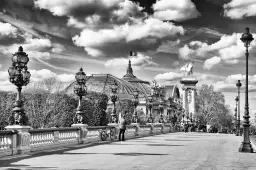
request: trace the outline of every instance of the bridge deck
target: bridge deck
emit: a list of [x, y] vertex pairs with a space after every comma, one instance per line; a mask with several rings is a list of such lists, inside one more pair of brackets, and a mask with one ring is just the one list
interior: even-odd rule
[[94, 170], [98, 169], [125, 170], [138, 170], [142, 169], [149, 170], [204, 170], [216, 170], [243, 170], [247, 169], [256, 170], [256, 153], [239, 153], [238, 149], [241, 143], [242, 138], [234, 135], [226, 134], [189, 133], [170, 133], [161, 135], [134, 139], [121, 142], [115, 142], [102, 145], [72, 149], [70, 150], [62, 150], [51, 152], [44, 152], [35, 154], [28, 156], [22, 156], [10, 159], [6, 158], [0, 158], [0, 167], [20, 169], [67, 169]]

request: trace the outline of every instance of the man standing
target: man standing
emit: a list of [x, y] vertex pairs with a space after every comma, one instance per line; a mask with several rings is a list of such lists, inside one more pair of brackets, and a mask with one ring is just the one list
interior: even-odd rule
[[124, 113], [120, 113], [121, 115], [121, 119], [119, 121], [119, 130], [120, 128], [119, 135], [119, 141], [122, 141], [120, 140], [124, 141], [124, 134], [126, 129], [127, 121], [125, 120], [125, 116], [126, 112]]

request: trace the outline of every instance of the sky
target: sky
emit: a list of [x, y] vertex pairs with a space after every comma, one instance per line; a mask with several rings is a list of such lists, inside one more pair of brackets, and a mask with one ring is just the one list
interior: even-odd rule
[[[155, 79], [159, 83], [163, 85], [176, 84], [181, 88], [180, 80], [183, 76], [179, 69], [186, 63], [194, 61], [195, 63], [193, 76], [199, 80], [198, 89], [203, 84], [213, 85], [216, 91], [221, 91], [225, 96], [226, 102], [234, 111], [237, 92], [235, 84], [240, 79], [242, 83], [241, 104], [241, 115], [243, 115], [244, 101], [245, 69], [245, 48], [240, 39], [246, 27], [250, 27], [250, 31], [256, 38], [256, 0], [75, 0], [1, 0], [0, 7], [0, 90], [15, 90], [15, 86], [9, 82], [7, 70], [11, 65], [11, 56], [17, 51], [19, 46], [23, 46], [30, 59], [28, 67], [32, 75], [31, 80], [33, 82], [53, 76], [64, 82], [69, 82], [74, 79], [74, 74], [82, 67], [86, 74], [108, 73], [121, 78], [125, 73], [130, 58], [134, 73], [139, 78], [151, 82]], [[249, 51], [249, 103], [251, 118], [256, 112], [256, 41], [252, 41]], [[129, 56], [129, 51], [136, 51], [138, 56]]]

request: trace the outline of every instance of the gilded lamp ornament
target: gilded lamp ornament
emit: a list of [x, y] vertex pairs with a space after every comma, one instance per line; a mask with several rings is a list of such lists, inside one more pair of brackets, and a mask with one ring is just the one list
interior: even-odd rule
[[139, 103], [139, 93], [138, 89], [135, 89], [133, 95], [134, 97], [133, 102], [134, 108], [134, 112], [132, 120], [133, 123], [138, 123], [138, 122], [137, 107]]
[[83, 113], [81, 104], [82, 100], [82, 97], [86, 95], [87, 93], [87, 88], [85, 84], [86, 84], [86, 74], [84, 73], [82, 68], [80, 68], [79, 72], [77, 72], [75, 77], [76, 81], [76, 82], [74, 86], [74, 93], [79, 97], [79, 101], [76, 113], [73, 121], [74, 121], [75, 124], [83, 124], [85, 123], [84, 112]]
[[117, 123], [118, 121], [116, 111], [116, 102], [118, 99], [118, 85], [116, 81], [114, 80], [110, 87], [111, 89], [111, 93], [110, 97], [114, 107], [111, 114], [111, 123]]
[[28, 123], [28, 118], [25, 113], [23, 107], [23, 102], [21, 99], [21, 94], [22, 86], [26, 86], [29, 82], [31, 75], [28, 69], [27, 65], [29, 61], [28, 55], [24, 52], [22, 46], [20, 46], [18, 50], [19, 51], [12, 55], [12, 68], [11, 66], [8, 70], [9, 76], [9, 81], [16, 86], [17, 86], [17, 96], [16, 100], [14, 104], [14, 109], [12, 110], [12, 114], [9, 118], [9, 124], [12, 125], [27, 125]]

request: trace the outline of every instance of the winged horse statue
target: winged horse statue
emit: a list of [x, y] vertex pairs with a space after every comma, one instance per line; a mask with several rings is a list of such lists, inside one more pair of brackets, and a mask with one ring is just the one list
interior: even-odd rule
[[184, 72], [185, 76], [193, 75], [193, 73], [194, 61], [186, 64], [182, 67], [181, 67], [180, 71]]

